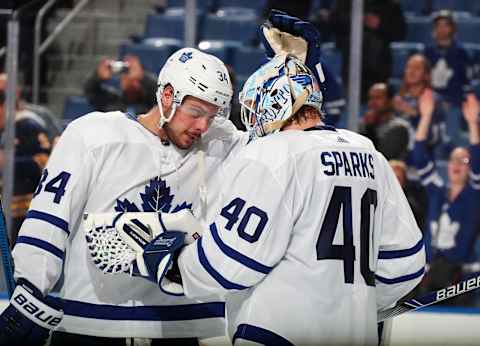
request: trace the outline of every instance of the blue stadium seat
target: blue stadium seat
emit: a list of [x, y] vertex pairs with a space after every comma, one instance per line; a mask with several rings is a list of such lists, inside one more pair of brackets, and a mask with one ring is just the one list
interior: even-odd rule
[[471, 5], [477, 1], [475, 0], [432, 0], [432, 11], [437, 11], [443, 9], [448, 9], [454, 11], [462, 11], [469, 12], [473, 10], [474, 6]]
[[[217, 0], [198, 0], [196, 1], [197, 5], [197, 8], [200, 9], [207, 10], [211, 7], [213, 2]], [[168, 7], [184, 7], [185, 5], [185, 0], [169, 0], [167, 1]]]
[[430, 16], [406, 16], [407, 26], [407, 34], [406, 41], [412, 42], [431, 43], [433, 39], [432, 36], [432, 21]]
[[123, 59], [124, 55], [130, 54], [138, 56], [144, 68], [152, 73], [157, 74], [166, 61], [168, 57], [172, 54], [175, 49], [174, 46], [169, 46], [167, 45], [158, 47], [142, 43], [138, 44], [127, 43], [121, 45], [119, 51], [120, 59]]
[[145, 38], [156, 37], [166, 37], [170, 38], [183, 39], [184, 35], [184, 16], [172, 16], [153, 14], [149, 14], [146, 19], [146, 22], [144, 36]]
[[333, 74], [338, 77], [341, 76], [342, 60], [340, 51], [336, 48], [335, 43], [331, 42], [327, 42], [321, 45], [321, 57], [323, 61], [328, 67]]
[[199, 49], [213, 55], [217, 57], [221, 60], [226, 64], [231, 65], [233, 64], [233, 58], [237, 49], [241, 47], [241, 43], [236, 41], [209, 40], [204, 40], [206, 41], [201, 41], [198, 45]]
[[65, 101], [64, 106], [63, 118], [67, 121], [75, 119], [90, 112], [95, 111], [94, 107], [92, 106], [84, 96], [68, 96]]
[[480, 31], [480, 18], [473, 17], [469, 18], [464, 17], [457, 20], [457, 38], [460, 42], [464, 42], [479, 43], [480, 41], [479, 35]]
[[201, 34], [203, 40], [212, 40], [237, 41], [245, 44], [249, 44], [255, 39], [258, 26], [256, 19], [252, 19], [251, 17], [244, 17], [238, 16], [234, 17], [230, 17], [214, 15], [207, 15], [203, 23], [202, 36]]
[[142, 43], [148, 45], [156, 47], [162, 47], [167, 46], [171, 48], [173, 50], [179, 49], [184, 46], [183, 45], [183, 41], [178, 39], [170, 38], [151, 37], [153, 38], [147, 38], [142, 41]]
[[228, 7], [241, 7], [250, 8], [256, 10], [257, 14], [261, 12], [265, 5], [266, 0], [213, 0], [213, 5], [214, 3], [215, 8]]
[[393, 61], [392, 72], [391, 78], [402, 78], [403, 76], [405, 64], [410, 56], [415, 53], [423, 52], [425, 46], [421, 43], [415, 42], [391, 42], [390, 47]]
[[425, 13], [426, 9], [424, 1], [420, 0], [401, 0], [400, 3], [402, 8], [405, 13], [412, 13], [417, 15], [421, 15]]
[[243, 76], [247, 77], [251, 75], [259, 66], [267, 61], [264, 50], [259, 48], [249, 47], [240, 47], [236, 52], [233, 61], [233, 65], [235, 73], [239, 76]]

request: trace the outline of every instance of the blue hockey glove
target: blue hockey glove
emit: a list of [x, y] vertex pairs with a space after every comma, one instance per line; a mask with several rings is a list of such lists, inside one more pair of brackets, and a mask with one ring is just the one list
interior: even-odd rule
[[60, 308], [59, 302], [49, 297], [44, 297], [38, 289], [27, 280], [20, 279], [13, 293], [10, 303], [0, 316], [0, 346], [15, 345], [43, 346], [48, 338], [50, 331], [54, 329], [60, 322], [63, 316], [63, 312]]
[[276, 55], [289, 53], [294, 55], [305, 63], [312, 71], [320, 84], [324, 100], [324, 108], [328, 115], [339, 115], [345, 103], [342, 93], [341, 86], [336, 77], [322, 60], [321, 55], [321, 37], [319, 32], [314, 25], [279, 10], [271, 10], [268, 20], [260, 29], [260, 39], [266, 50], [267, 57], [271, 58]]
[[[146, 245], [141, 252], [137, 252], [136, 260], [133, 263], [131, 275], [136, 276], [140, 276], [158, 284], [161, 290], [166, 293], [176, 295], [183, 295], [183, 291], [177, 265], [174, 261], [184, 244], [185, 238], [185, 233], [178, 231], [166, 231], [159, 235]], [[173, 269], [178, 272], [172, 273]]]

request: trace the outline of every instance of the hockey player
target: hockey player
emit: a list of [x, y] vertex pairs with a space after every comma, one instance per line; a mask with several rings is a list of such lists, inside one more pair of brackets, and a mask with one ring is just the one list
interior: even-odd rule
[[[388, 163], [367, 138], [352, 132], [323, 125], [320, 114], [322, 95], [312, 74], [305, 65], [295, 58], [283, 55], [277, 57], [262, 67], [248, 79], [240, 95], [244, 122], [250, 133], [250, 142], [228, 169], [221, 195], [222, 203], [210, 225], [201, 238], [181, 250], [177, 263], [185, 294], [198, 299], [214, 293], [226, 295], [228, 333], [233, 344], [294, 345], [377, 345], [377, 312], [393, 304], [413, 289], [423, 277], [425, 258], [422, 236], [406, 199]], [[136, 264], [146, 270], [141, 274], [160, 284], [165, 280], [175, 280], [174, 269], [163, 275], [172, 262], [172, 252], [178, 251], [182, 237], [179, 232], [165, 232], [147, 246]]]
[[[233, 92], [225, 66], [219, 59], [192, 48], [179, 50], [170, 57], [159, 74], [157, 96], [158, 105], [146, 114], [136, 116], [119, 112], [102, 113], [95, 112], [75, 120], [67, 127], [52, 154], [35, 193], [26, 220], [23, 224], [13, 252], [17, 285], [10, 304], [0, 318], [0, 345], [42, 345], [52, 327], [57, 327], [50, 345], [125, 345], [125, 337], [162, 338], [153, 341], [152, 345], [198, 345], [197, 337], [201, 338], [224, 334], [224, 303], [219, 300], [202, 303], [187, 298], [159, 294], [155, 285], [140, 279], [132, 281], [127, 277], [110, 277], [98, 272], [89, 260], [82, 228], [84, 212], [147, 211], [175, 212], [190, 207], [197, 216], [208, 217], [206, 207], [218, 193], [219, 166], [236, 147], [243, 146], [248, 136], [237, 131], [229, 121], [220, 119], [227, 111]], [[45, 297], [63, 275], [63, 280], [60, 287], [60, 301]]]

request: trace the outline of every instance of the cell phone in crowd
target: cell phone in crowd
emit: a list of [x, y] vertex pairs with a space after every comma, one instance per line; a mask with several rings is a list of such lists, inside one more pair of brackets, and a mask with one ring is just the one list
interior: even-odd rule
[[110, 68], [113, 74], [119, 74], [128, 72], [129, 67], [129, 63], [122, 61], [113, 61], [111, 62], [110, 63]]

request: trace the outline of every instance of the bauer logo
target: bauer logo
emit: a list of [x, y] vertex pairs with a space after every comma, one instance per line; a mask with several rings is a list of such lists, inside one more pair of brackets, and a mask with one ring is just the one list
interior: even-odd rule
[[436, 297], [437, 301], [444, 300], [455, 296], [462, 293], [475, 289], [480, 287], [480, 276], [479, 276], [459, 283], [448, 287], [438, 291]]
[[19, 293], [13, 297], [13, 299], [23, 311], [31, 316], [33, 321], [37, 320], [41, 324], [46, 324], [52, 327], [57, 326], [60, 322], [62, 318], [55, 317], [54, 315], [50, 314], [41, 308], [37, 306], [34, 302], [28, 300], [26, 296], [21, 293]]

